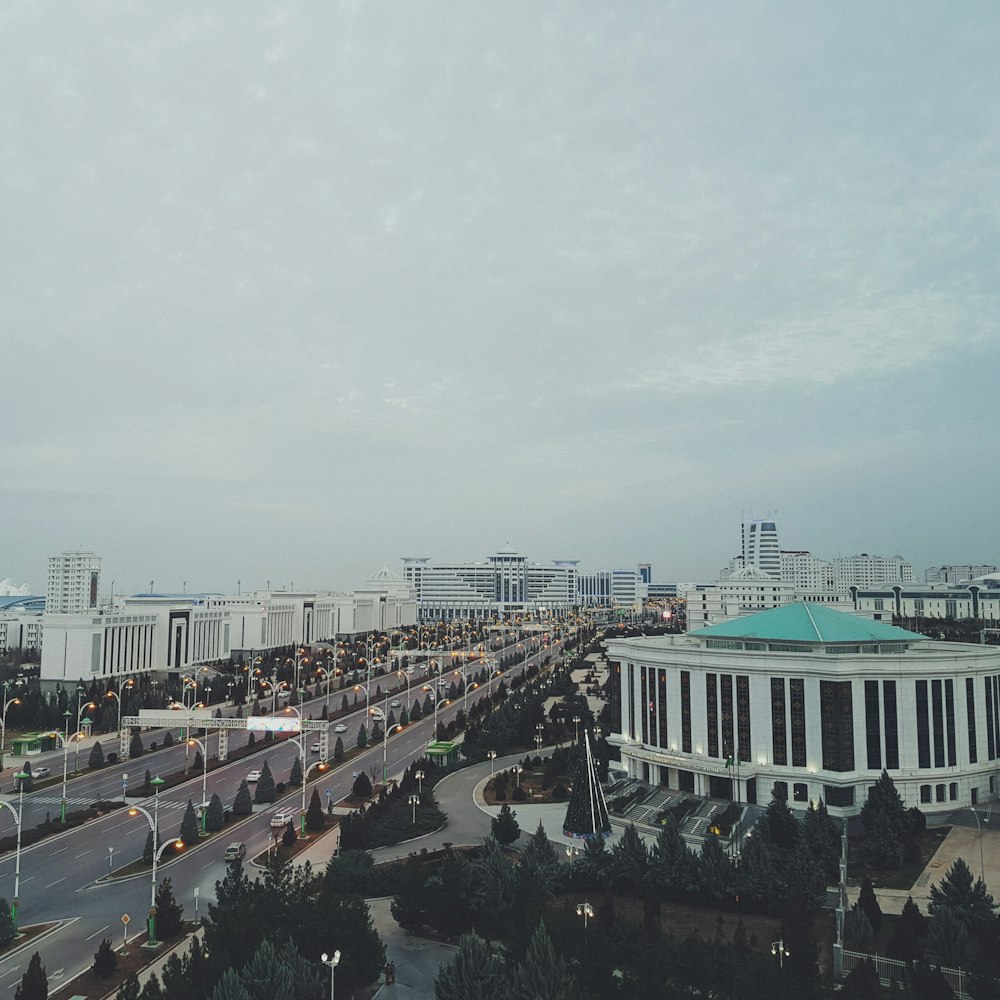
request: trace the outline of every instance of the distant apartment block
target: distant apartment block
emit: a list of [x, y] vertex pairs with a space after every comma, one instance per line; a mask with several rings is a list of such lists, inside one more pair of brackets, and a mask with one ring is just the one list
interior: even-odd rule
[[74, 614], [97, 608], [101, 559], [92, 552], [63, 552], [49, 558], [46, 597], [46, 612], [60, 614]]
[[924, 571], [924, 583], [941, 583], [955, 585], [968, 582], [987, 575], [997, 573], [999, 568], [995, 565], [979, 564], [956, 564], [929, 568]]
[[833, 558], [834, 585], [837, 589], [846, 590], [852, 587], [866, 588], [883, 584], [904, 583], [913, 583], [915, 579], [913, 566], [899, 555], [889, 556], [871, 555], [863, 552], [859, 555]]

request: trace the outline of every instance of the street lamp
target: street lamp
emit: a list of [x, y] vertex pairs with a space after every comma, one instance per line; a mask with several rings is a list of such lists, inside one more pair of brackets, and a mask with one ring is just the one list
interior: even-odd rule
[[516, 776], [516, 781], [517, 787], [519, 787], [520, 777], [523, 767], [519, 764], [515, 764], [512, 769]]
[[491, 765], [491, 779], [495, 773], [495, 760], [497, 756], [497, 750], [488, 750], [485, 755], [490, 759]]
[[78, 706], [77, 721], [77, 731], [75, 734], [76, 740], [74, 774], [77, 774], [79, 770], [79, 741], [82, 734], [81, 731], [84, 725], [91, 726], [92, 722], [90, 719], [83, 717], [83, 710], [90, 708], [96, 709], [97, 705], [91, 701]]
[[383, 730], [383, 787], [387, 782], [387, 742], [388, 728], [387, 714], [382, 708], [374, 707], [369, 710], [370, 717], [376, 721], [381, 721]]
[[595, 912], [593, 906], [588, 902], [582, 902], [576, 906], [576, 912], [578, 916], [582, 916], [584, 921], [584, 928], [586, 933], [589, 919], [594, 917]]
[[121, 681], [117, 692], [110, 690], [105, 693], [105, 698], [115, 698], [117, 705], [117, 722], [116, 731], [120, 731], [121, 727], [122, 707], [122, 694], [125, 687], [130, 687], [134, 686], [134, 681], [130, 678]]
[[579, 725], [582, 720], [581, 720], [580, 716], [577, 715], [573, 717], [572, 721], [575, 727], [575, 742], [579, 744]]
[[781, 937], [779, 940], [771, 944], [771, 955], [779, 957], [779, 965], [783, 970], [783, 961], [785, 957], [789, 957], [790, 953], [786, 947], [785, 943]]
[[152, 835], [153, 850], [152, 855], [151, 890], [151, 898], [148, 922], [148, 935], [147, 944], [156, 945], [156, 874], [159, 861], [166, 849], [172, 846], [179, 850], [185, 846], [183, 840], [167, 841], [162, 845], [158, 845], [158, 798], [160, 787], [166, 782], [158, 776], [152, 779], [151, 784], [154, 788], [154, 810], [152, 815], [143, 807], [136, 805], [128, 809], [128, 815], [132, 816], [143, 815], [147, 822]]
[[325, 964], [329, 966], [331, 971], [330, 990], [330, 1000], [334, 1000], [335, 980], [335, 970], [341, 958], [341, 952], [336, 950], [330, 955], [323, 953], [320, 960]]
[[537, 733], [535, 738], [536, 748], [536, 752], [540, 752], [541, 746], [543, 742], [543, 738], [544, 724], [538, 723], [536, 726]]
[[581, 847], [570, 845], [565, 847], [565, 853], [570, 864], [572, 864], [582, 853]]
[[427, 776], [423, 770], [419, 770], [414, 773], [414, 776], [418, 782], [418, 792], [422, 795], [422, 780]]
[[411, 794], [408, 799], [408, 801], [412, 808], [412, 822], [415, 826], [415, 813], [416, 807], [420, 802], [420, 796], [415, 794]]
[[440, 691], [435, 689], [428, 685], [424, 685], [422, 689], [430, 696], [432, 695], [434, 699], [434, 725], [432, 742], [437, 741], [437, 725], [438, 705], [441, 699], [440, 695]]
[[979, 840], [981, 867], [981, 879], [985, 884], [983, 849], [982, 826], [977, 813], [973, 806], [969, 806], [969, 808], [976, 820], [979, 836]]
[[[13, 704], [20, 704], [22, 700], [18, 697], [14, 697], [6, 701], [0, 714], [0, 769], [3, 765], [3, 753], [5, 745], [5, 730], [7, 709]], [[10, 683], [4, 681], [3, 688], [5, 698], [10, 684]]]
[[201, 826], [203, 835], [207, 830], [207, 810], [208, 806], [207, 793], [207, 771], [208, 753], [207, 748], [201, 740], [195, 737], [189, 737], [187, 741], [188, 745], [195, 744], [199, 747], [203, 757], [202, 803]]
[[26, 781], [31, 776], [21, 771], [14, 776], [19, 790], [19, 800], [17, 809], [8, 801], [0, 800], [0, 807], [4, 806], [10, 809], [14, 815], [16, 826], [16, 847], [14, 893], [10, 913], [13, 931], [17, 933], [17, 927], [19, 900], [20, 865], [24, 786]]

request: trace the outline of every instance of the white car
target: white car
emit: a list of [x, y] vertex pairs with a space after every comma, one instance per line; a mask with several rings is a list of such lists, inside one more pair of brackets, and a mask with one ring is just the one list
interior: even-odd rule
[[345, 723], [338, 723], [334, 728], [334, 733], [341, 734], [346, 733], [349, 729]]
[[391, 702], [390, 707], [390, 708], [394, 709], [398, 709], [401, 708], [401, 704], [398, 700], [396, 701]]
[[316, 753], [320, 752], [321, 746], [319, 742], [311, 744], [311, 752]]
[[255, 783], [260, 780], [261, 774], [261, 770], [253, 770], [248, 772], [245, 779], [249, 783]]
[[282, 828], [287, 826], [289, 822], [294, 822], [294, 814], [290, 812], [278, 812], [273, 815], [270, 821], [270, 826], [273, 828]]

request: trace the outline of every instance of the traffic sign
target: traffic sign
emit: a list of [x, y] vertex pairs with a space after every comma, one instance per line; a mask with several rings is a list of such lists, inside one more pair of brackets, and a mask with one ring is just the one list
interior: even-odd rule
[[129, 923], [130, 919], [129, 915], [126, 913], [122, 915], [121, 919], [122, 923], [126, 925]]

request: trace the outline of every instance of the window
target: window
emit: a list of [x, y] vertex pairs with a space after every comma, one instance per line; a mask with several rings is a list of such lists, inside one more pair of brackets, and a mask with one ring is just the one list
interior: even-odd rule
[[774, 764], [780, 766], [787, 765], [786, 711], [785, 706], [785, 683], [783, 678], [771, 678], [772, 740], [772, 756]]
[[942, 802], [946, 801], [946, 786], [943, 784], [937, 784], [935, 787], [935, 798], [937, 802]]
[[825, 801], [828, 806], [841, 807], [850, 807], [854, 805], [855, 800], [854, 787], [848, 787], [845, 788], [828, 785], [824, 787], [824, 795]]
[[692, 747], [691, 720], [691, 704], [690, 671], [681, 671], [680, 677], [681, 699], [681, 720], [682, 752], [691, 753]]
[[773, 794], [777, 797], [787, 801], [788, 789], [787, 782], [781, 781], [775, 781], [773, 787]]
[[920, 786], [920, 799], [921, 803], [930, 803], [932, 800], [932, 794], [931, 785], [925, 784]]
[[820, 703], [823, 769], [829, 771], [854, 771], [853, 714], [851, 683], [847, 682], [820, 681]]
[[808, 784], [797, 782], [793, 784], [793, 799], [797, 802], [804, 802], [808, 801]]
[[975, 708], [974, 685], [973, 678], [966, 678], [966, 702], [968, 731], [969, 763], [977, 763], [977, 738]]
[[749, 694], [749, 676], [741, 675], [736, 677], [737, 724], [738, 760], [750, 761], [751, 745], [751, 732]]
[[931, 764], [930, 751], [930, 739], [928, 709], [928, 693], [926, 680], [917, 680], [915, 684], [916, 706], [917, 716], [916, 720], [918, 751], [918, 767], [923, 768], [930, 768]]
[[931, 693], [934, 746], [934, 765], [939, 768], [945, 766], [944, 727], [942, 700], [942, 685], [940, 680], [932, 680], [931, 685]]
[[886, 679], [883, 683], [883, 698], [885, 737], [885, 767], [889, 770], [899, 768], [898, 729], [897, 710], [896, 681]]
[[800, 678], [790, 678], [789, 683], [789, 698], [791, 726], [792, 766], [805, 767], [807, 750], [805, 720], [804, 687], [804, 680]]
[[882, 765], [878, 681], [864, 681], [866, 726], [867, 768], [880, 771]]
[[953, 801], [957, 800], [958, 794], [958, 786], [957, 782], [953, 782], [949, 784], [949, 799]]
[[711, 757], [718, 757], [719, 753], [718, 740], [718, 698], [716, 678], [716, 674], [710, 672], [706, 677], [707, 750], [707, 755]]

